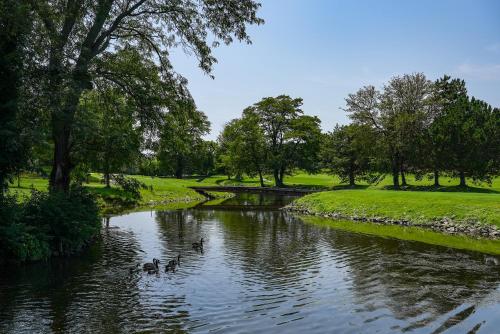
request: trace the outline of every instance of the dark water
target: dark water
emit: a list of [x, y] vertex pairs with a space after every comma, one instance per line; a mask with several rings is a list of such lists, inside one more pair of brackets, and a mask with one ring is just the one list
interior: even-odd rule
[[[269, 208], [260, 210], [255, 205], [284, 205], [290, 198], [253, 197], [248, 195], [226, 201], [219, 209], [209, 206], [180, 211], [134, 213], [112, 218], [102, 233], [102, 241], [81, 258], [0, 270], [0, 333], [127, 333], [132, 332], [307, 333], [500, 333], [500, 267], [486, 263], [484, 254], [354, 233], [304, 223], [299, 219]], [[180, 252], [183, 260], [176, 272], [149, 275], [141, 271], [130, 274], [129, 269], [137, 263], [150, 262], [153, 257], [160, 258], [162, 266]], [[206, 242], [203, 253], [194, 251], [190, 245], [202, 236]], [[250, 205], [252, 210], [241, 209], [240, 204]]]

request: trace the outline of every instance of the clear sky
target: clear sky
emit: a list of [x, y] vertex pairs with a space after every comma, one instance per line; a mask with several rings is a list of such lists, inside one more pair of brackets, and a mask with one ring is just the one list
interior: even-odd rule
[[197, 66], [195, 59], [175, 51], [172, 60], [177, 71], [189, 80], [189, 88], [199, 108], [207, 114], [212, 124], [212, 132], [208, 138], [215, 139], [226, 121], [240, 116], [243, 109], [264, 97], [282, 94], [304, 98], [304, 113], [319, 116], [324, 130], [331, 130], [335, 124], [349, 122], [343, 110], [345, 97], [365, 85], [371, 84], [380, 87], [394, 75], [423, 71], [432, 81], [446, 73], [466, 80], [469, 94], [500, 108], [500, 0], [424, 0], [413, 1], [357, 0], [263, 0], [260, 15], [267, 23], [249, 29], [253, 41], [252, 45], [236, 43], [216, 49], [214, 53], [219, 62], [214, 69], [215, 80], [205, 75]]

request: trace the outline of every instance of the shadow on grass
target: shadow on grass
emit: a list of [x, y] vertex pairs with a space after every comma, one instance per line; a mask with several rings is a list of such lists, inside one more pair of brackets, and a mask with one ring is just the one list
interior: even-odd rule
[[356, 190], [361, 190], [366, 189], [370, 186], [368, 185], [353, 185], [355, 186], [341, 184], [340, 185], [336, 185], [329, 189], [336, 190], [351, 190], [349, 189]]
[[[499, 190], [484, 188], [469, 186], [464, 186], [466, 187], [456, 185], [452, 186], [442, 186], [436, 187], [432, 185], [407, 185], [396, 190], [406, 191], [417, 191], [440, 192], [458, 192], [481, 193], [489, 193], [500, 194]], [[384, 187], [381, 189], [388, 190], [395, 190], [393, 186], [389, 185]]]

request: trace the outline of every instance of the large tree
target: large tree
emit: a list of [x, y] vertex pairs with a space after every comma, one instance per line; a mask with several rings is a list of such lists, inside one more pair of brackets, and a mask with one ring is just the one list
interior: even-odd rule
[[462, 97], [448, 109], [443, 116], [440, 123], [440, 131], [447, 133], [447, 154], [450, 158], [447, 163], [451, 172], [459, 177], [460, 181], [460, 186], [466, 186], [466, 176], [478, 181], [491, 181], [491, 177], [498, 169], [498, 147], [494, 147], [494, 143], [499, 141], [494, 137], [498, 136], [498, 111], [483, 101], [474, 98]]
[[15, 0], [2, 0], [0, 4], [0, 126], [0, 196], [3, 195], [9, 175], [20, 168], [26, 157], [26, 148], [21, 137], [21, 129], [18, 123], [19, 112], [21, 103], [20, 92], [23, 81], [23, 63], [26, 59], [26, 51], [27, 37], [30, 27], [30, 20], [28, 8], [23, 1]]
[[364, 87], [354, 94], [350, 94], [346, 100], [346, 110], [355, 123], [370, 126], [379, 134], [384, 144], [381, 154], [389, 167], [393, 177], [393, 184], [396, 189], [400, 186], [399, 176], [401, 175], [402, 184], [406, 186], [405, 170], [415, 162], [419, 157], [418, 153], [423, 141], [423, 133], [429, 118], [429, 104], [431, 85], [424, 75], [419, 73], [409, 75], [397, 76], [391, 79], [381, 93], [372, 86]]
[[118, 90], [111, 88], [106, 88], [102, 90], [97, 90], [84, 94], [76, 115], [76, 124], [74, 137], [80, 144], [72, 153], [73, 161], [87, 163], [92, 169], [103, 173], [106, 187], [110, 187], [111, 174], [121, 172], [123, 168], [132, 166], [140, 155], [140, 151], [142, 135], [141, 128], [137, 125], [134, 117], [135, 105], [129, 98]]
[[186, 104], [178, 107], [169, 111], [164, 117], [164, 122], [159, 134], [160, 138], [157, 151], [160, 163], [163, 170], [170, 174], [174, 174], [176, 178], [182, 179], [187, 169], [191, 169], [196, 162], [197, 156], [204, 146], [203, 136], [209, 133], [210, 127], [210, 123], [204, 113], [198, 110], [191, 104]]
[[251, 111], [251, 109], [246, 109], [241, 118], [232, 120], [226, 124], [219, 138], [220, 152], [220, 156], [225, 170], [231, 174], [240, 175], [244, 172], [249, 175], [258, 175], [261, 187], [265, 187], [263, 175], [265, 173], [266, 161], [268, 154], [263, 130], [259, 124], [259, 120], [256, 114]]
[[41, 0], [31, 0], [30, 4], [35, 14], [33, 22], [33, 34], [37, 36], [37, 45], [32, 45], [38, 52], [38, 64], [45, 69], [44, 91], [46, 95], [47, 107], [51, 114], [52, 136], [54, 143], [54, 158], [50, 181], [51, 189], [67, 191], [70, 183], [70, 173], [74, 165], [71, 160], [71, 149], [75, 144], [72, 137], [76, 112], [83, 92], [91, 88], [94, 81], [100, 79], [116, 82], [132, 95], [135, 93], [129, 84], [136, 82], [133, 71], [129, 71], [127, 79], [123, 81], [119, 68], [106, 66], [122, 49], [135, 50], [146, 58], [155, 61], [162, 80], [178, 91], [182, 91], [185, 81], [174, 72], [169, 60], [169, 49], [179, 46], [197, 57], [201, 69], [210, 74], [216, 60], [212, 54], [212, 48], [222, 42], [228, 44], [235, 39], [250, 42], [246, 29], [246, 24], [259, 24], [263, 22], [256, 14], [259, 4], [252, 0], [228, 0], [222, 1], [200, 0], [98, 0], [94, 1], [62, 0], [51, 1]]
[[374, 157], [377, 149], [377, 139], [375, 133], [372, 128], [366, 125], [351, 124], [342, 126], [337, 125], [332, 132], [327, 133], [323, 137], [321, 151], [321, 161], [325, 168], [340, 178], [341, 182], [347, 182], [351, 186], [355, 186], [356, 180], [367, 180], [371, 182], [376, 160]]
[[427, 126], [425, 138], [426, 143], [424, 152], [425, 154], [421, 160], [421, 164], [424, 169], [429, 169], [433, 172], [434, 180], [434, 186], [440, 186], [439, 179], [440, 173], [451, 170], [452, 152], [449, 145], [453, 145], [451, 134], [449, 130], [450, 122], [450, 115], [457, 106], [467, 99], [467, 90], [464, 81], [457, 78], [453, 79], [446, 75], [441, 78], [436, 80], [432, 87], [431, 109], [430, 110], [431, 121]]
[[301, 168], [307, 171], [314, 171], [318, 166], [318, 156], [321, 137], [320, 120], [315, 116], [310, 116], [304, 115], [301, 107], [303, 102], [301, 98], [292, 98], [286, 95], [282, 95], [275, 97], [266, 97], [245, 110], [245, 113], [253, 113], [264, 135], [265, 145], [265, 150], [267, 151], [266, 162], [267, 168], [272, 171], [276, 186], [284, 186], [284, 175], [291, 172], [296, 168]]

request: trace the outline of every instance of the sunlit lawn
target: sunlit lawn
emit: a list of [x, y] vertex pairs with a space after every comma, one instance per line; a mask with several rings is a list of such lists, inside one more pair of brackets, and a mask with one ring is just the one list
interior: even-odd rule
[[357, 216], [362, 217], [381, 217], [395, 219], [405, 219], [415, 222], [423, 223], [441, 219], [445, 217], [458, 221], [471, 221], [492, 224], [500, 226], [500, 194], [457, 192], [451, 193], [447, 192], [403, 191], [366, 189], [368, 190], [338, 190], [311, 194], [297, 200], [296, 204], [317, 213], [338, 213], [347, 217]]

